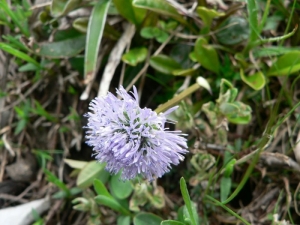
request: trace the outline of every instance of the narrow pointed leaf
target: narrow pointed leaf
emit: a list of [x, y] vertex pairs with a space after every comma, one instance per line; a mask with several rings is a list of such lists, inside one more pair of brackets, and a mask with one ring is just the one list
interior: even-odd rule
[[99, 204], [106, 206], [124, 215], [130, 215], [130, 212], [125, 208], [118, 202], [114, 199], [103, 195], [99, 195], [95, 197], [95, 201]]
[[0, 49], [1, 49], [21, 59], [31, 63], [40, 68], [40, 64], [35, 60], [26, 54], [18, 50], [13, 48], [9, 45], [5, 43], [0, 43]]
[[88, 27], [86, 44], [85, 61], [84, 75], [86, 77], [95, 73], [96, 66], [100, 43], [102, 38], [103, 32], [104, 29], [107, 16], [108, 8], [110, 1], [108, 0], [102, 0], [97, 3], [94, 8], [90, 17]]
[[51, 6], [51, 15], [54, 17], [59, 17], [65, 15], [69, 12], [76, 8], [80, 4], [81, 0], [53, 0]]

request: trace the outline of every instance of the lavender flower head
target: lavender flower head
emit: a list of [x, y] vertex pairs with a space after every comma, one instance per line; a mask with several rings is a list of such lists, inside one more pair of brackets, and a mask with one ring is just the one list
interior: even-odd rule
[[139, 108], [137, 89], [133, 87], [132, 97], [121, 85], [117, 92], [122, 98], [122, 100], [110, 93], [103, 97], [96, 98], [91, 101], [89, 108], [92, 112], [87, 113], [88, 120], [86, 136], [88, 145], [92, 146], [97, 160], [106, 163], [106, 169], [110, 172], [115, 174], [122, 170], [121, 179], [126, 180], [132, 179], [139, 175], [149, 180], [160, 177], [170, 170], [171, 164], [176, 165], [185, 158], [183, 156], [187, 151], [187, 144], [183, 134], [179, 131], [169, 131], [164, 127], [167, 120], [166, 115], [178, 108], [174, 107], [163, 113], [158, 114], [148, 108]]

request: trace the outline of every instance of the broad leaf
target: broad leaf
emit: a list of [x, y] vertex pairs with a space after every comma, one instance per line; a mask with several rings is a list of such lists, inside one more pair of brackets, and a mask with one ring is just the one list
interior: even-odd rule
[[247, 40], [248, 40], [250, 33], [248, 22], [247, 20], [241, 17], [233, 16], [231, 16], [223, 22], [219, 28], [220, 32], [217, 32], [216, 36], [219, 42], [225, 45], [235, 45]]
[[179, 221], [173, 220], [164, 220], [166, 221], [162, 221], [161, 224], [162, 225], [185, 225], [185, 224]]
[[162, 219], [156, 215], [151, 213], [140, 213], [136, 215], [133, 220], [134, 225], [160, 225], [162, 221]]
[[247, 76], [244, 75], [244, 71], [241, 69], [240, 71], [241, 79], [248, 85], [255, 90], [260, 90], [264, 87], [266, 82], [265, 79], [265, 78], [262, 72], [258, 72], [251, 75]]
[[104, 163], [100, 163], [96, 161], [91, 161], [93, 162], [89, 162], [80, 172], [77, 178], [76, 184], [81, 188], [86, 188], [92, 185], [94, 181], [95, 177], [96, 178], [100, 179], [103, 183], [105, 183], [109, 176], [109, 174], [105, 169], [105, 165]]
[[139, 63], [145, 61], [145, 60], [147, 56], [148, 52], [147, 48], [143, 47], [139, 48], [136, 48], [132, 49], [128, 52], [123, 55], [122, 57], [122, 61], [132, 66], [136, 66]]
[[232, 181], [230, 177], [222, 177], [220, 183], [220, 198], [221, 202], [225, 201], [228, 197], [230, 193], [231, 189]]
[[169, 16], [179, 20], [182, 20], [182, 16], [178, 13], [176, 9], [170, 5], [164, 0], [133, 0], [133, 4], [135, 7], [147, 9], [161, 14], [165, 16]]
[[195, 48], [195, 56], [198, 62], [205, 68], [216, 73], [219, 73], [220, 65], [217, 52], [212, 46], [208, 45], [206, 40], [204, 38], [200, 38], [196, 41]]
[[53, 0], [51, 6], [51, 13], [53, 17], [59, 17], [65, 15], [69, 12], [78, 7], [81, 2], [81, 0]]
[[160, 54], [161, 55], [153, 56], [152, 56], [150, 60], [150, 64], [153, 68], [162, 73], [167, 74], [171, 74], [176, 70], [181, 69], [181, 65], [175, 61], [175, 60], [168, 56]]
[[42, 56], [50, 58], [63, 58], [76, 56], [79, 53], [84, 50], [86, 37], [84, 36], [80, 36], [78, 37], [72, 38], [57, 42], [48, 42], [41, 44], [40, 45], [38, 49], [35, 51], [41, 56]]
[[120, 14], [125, 18], [132, 23], [137, 25], [141, 23], [145, 17], [146, 15], [146, 10], [145, 10], [141, 8], [137, 8], [132, 5], [132, 0], [113, 0], [114, 5], [117, 9]]
[[296, 72], [300, 70], [300, 51], [294, 51], [292, 52], [286, 53], [286, 54], [278, 58], [278, 59], [271, 67], [267, 73], [268, 76], [280, 76], [289, 75]]
[[120, 174], [112, 176], [112, 177], [110, 181], [110, 189], [112, 193], [116, 198], [120, 199], [124, 199], [128, 197], [132, 192], [133, 189], [132, 188], [130, 181], [124, 181], [120, 180]]

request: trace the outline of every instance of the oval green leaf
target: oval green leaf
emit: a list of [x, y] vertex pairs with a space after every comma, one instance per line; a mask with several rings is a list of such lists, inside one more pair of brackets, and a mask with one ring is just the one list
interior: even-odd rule
[[289, 75], [296, 72], [300, 70], [300, 51], [294, 51], [292, 52], [286, 53], [286, 54], [278, 58], [278, 59], [271, 67], [267, 73], [267, 76], [282, 76]]
[[219, 73], [220, 65], [218, 56], [217, 52], [212, 46], [208, 45], [206, 40], [204, 38], [200, 38], [196, 41], [195, 48], [195, 56], [198, 62], [206, 69], [214, 72], [218, 74]]
[[53, 0], [51, 6], [51, 15], [54, 17], [59, 17], [65, 15], [69, 12], [76, 8], [81, 2], [81, 0]]
[[221, 202], [225, 201], [229, 195], [230, 193], [232, 181], [230, 177], [222, 177], [220, 183], [220, 198]]
[[100, 163], [96, 161], [91, 161], [93, 162], [89, 162], [80, 172], [77, 178], [76, 184], [81, 188], [86, 188], [92, 185], [95, 178], [96, 178], [100, 179], [104, 184], [106, 182], [109, 176], [109, 174], [105, 169], [105, 165], [104, 163]]
[[185, 224], [179, 221], [171, 220], [164, 220], [166, 221], [162, 221], [161, 224], [162, 225], [185, 225]]
[[150, 213], [140, 213], [136, 215], [133, 220], [134, 225], [160, 225], [162, 221], [162, 219], [158, 216], [154, 214]]
[[164, 0], [133, 0], [133, 5], [136, 7], [150, 10], [161, 14], [165, 16], [169, 16], [174, 18], [177, 19], [182, 20], [182, 16], [178, 13], [176, 9], [170, 5]]
[[249, 76], [245, 76], [244, 73], [245, 72], [241, 69], [240, 71], [241, 79], [248, 85], [255, 90], [260, 90], [264, 87], [266, 82], [265, 79], [265, 78], [262, 72], [258, 72], [253, 74]]
[[132, 188], [130, 181], [124, 181], [120, 180], [120, 174], [112, 176], [112, 177], [110, 181], [110, 189], [112, 193], [116, 198], [120, 199], [124, 199], [128, 197], [132, 192], [133, 189]]
[[206, 26], [210, 27], [213, 19], [218, 17], [226, 15], [224, 13], [220, 13], [212, 9], [209, 9], [205, 7], [201, 6], [200, 5], [197, 9], [197, 12], [199, 16], [203, 21], [203, 22]]
[[161, 55], [153, 56], [152, 56], [150, 60], [150, 64], [153, 68], [162, 73], [167, 74], [173, 74], [171, 73], [175, 70], [181, 69], [181, 65], [175, 61], [175, 60], [168, 56], [160, 54]]
[[71, 168], [76, 169], [83, 169], [88, 163], [89, 162], [76, 160], [68, 159], [64, 159], [64, 162], [70, 166]]
[[231, 16], [223, 22], [219, 28], [220, 30], [216, 35], [217, 38], [220, 43], [226, 45], [235, 45], [247, 40], [248, 40], [250, 33], [248, 22], [247, 20], [241, 17], [233, 16]]
[[137, 8], [132, 5], [132, 0], [113, 0], [114, 5], [117, 9], [120, 14], [121, 15], [126, 19], [132, 23], [137, 25], [141, 23], [142, 22], [146, 15], [146, 11], [145, 10], [141, 8]]
[[136, 48], [132, 49], [128, 52], [123, 55], [122, 57], [122, 61], [132, 66], [136, 66], [139, 63], [145, 61], [145, 60], [147, 56], [148, 52], [147, 48], [143, 47], [139, 48]]
[[71, 57], [75, 56], [83, 50], [84, 50], [86, 37], [84, 35], [77, 37], [68, 39], [61, 41], [49, 43], [49, 42], [41, 44], [40, 43], [39, 49], [36, 50], [36, 51], [38, 55], [50, 58], [64, 58]]

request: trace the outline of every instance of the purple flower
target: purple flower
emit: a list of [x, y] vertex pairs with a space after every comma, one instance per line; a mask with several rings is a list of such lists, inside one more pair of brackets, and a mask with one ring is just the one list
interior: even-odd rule
[[92, 112], [87, 113], [88, 120], [86, 136], [88, 145], [92, 146], [97, 160], [106, 163], [106, 169], [110, 172], [115, 174], [122, 170], [121, 179], [126, 180], [132, 179], [139, 175], [149, 180], [160, 177], [170, 170], [171, 164], [176, 165], [185, 158], [183, 156], [187, 151], [187, 144], [183, 134], [179, 131], [170, 131], [164, 126], [167, 121], [166, 115], [178, 108], [174, 107], [163, 113], [158, 114], [148, 108], [139, 108], [137, 89], [133, 87], [132, 97], [121, 85], [117, 92], [122, 98], [122, 100], [110, 93], [103, 97], [96, 98], [91, 101], [89, 108]]

